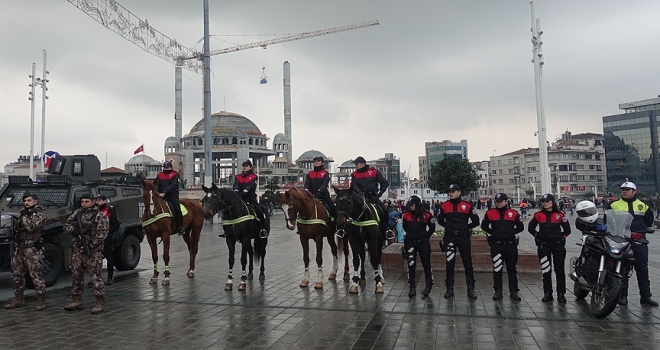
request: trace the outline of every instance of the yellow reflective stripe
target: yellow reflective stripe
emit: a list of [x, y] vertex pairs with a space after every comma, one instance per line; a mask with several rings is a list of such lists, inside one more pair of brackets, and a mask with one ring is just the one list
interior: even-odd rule
[[297, 223], [302, 224], [309, 225], [318, 224], [323, 225], [327, 227], [327, 225], [325, 221], [320, 219], [302, 219], [298, 218], [296, 221]]
[[142, 226], [144, 227], [149, 225], [153, 223], [162, 218], [170, 217], [174, 216], [172, 214], [168, 213], [162, 213], [146, 221], [142, 222]]
[[377, 221], [373, 220], [361, 221], [354, 220], [350, 220], [350, 223], [355, 226], [365, 227], [368, 226], [373, 226], [373, 225], [377, 226], [379, 225]]
[[222, 221], [222, 225], [233, 225], [247, 221], [255, 219], [255, 216], [253, 215], [247, 215], [234, 219], [228, 220], [224, 220]]

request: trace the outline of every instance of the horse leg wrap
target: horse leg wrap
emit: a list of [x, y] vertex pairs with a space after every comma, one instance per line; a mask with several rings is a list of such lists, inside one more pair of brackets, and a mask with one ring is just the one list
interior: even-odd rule
[[376, 283], [379, 283], [380, 281], [380, 272], [377, 270], [374, 271], [375, 277], [374, 279]]
[[241, 279], [241, 283], [246, 283], [247, 279], [247, 274], [245, 270], [242, 271]]
[[169, 265], [165, 265], [164, 270], [165, 272], [169, 272], [170, 271], [170, 267]]
[[360, 279], [360, 275], [359, 271], [355, 270], [353, 273], [353, 275], [352, 279], [353, 283], [358, 283]]
[[156, 263], [155, 265], [154, 263], [154, 271], [159, 272], [160, 272], [159, 267], [160, 266]]
[[309, 268], [305, 268], [305, 270], [304, 275], [309, 278], [310, 274], [309, 272]]

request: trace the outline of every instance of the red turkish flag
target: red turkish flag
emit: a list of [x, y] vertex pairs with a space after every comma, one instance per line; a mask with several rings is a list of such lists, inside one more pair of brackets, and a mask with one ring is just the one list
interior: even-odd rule
[[137, 148], [134, 152], [134, 154], [137, 154], [141, 152], [144, 152], [144, 145], [141, 145], [141, 146]]

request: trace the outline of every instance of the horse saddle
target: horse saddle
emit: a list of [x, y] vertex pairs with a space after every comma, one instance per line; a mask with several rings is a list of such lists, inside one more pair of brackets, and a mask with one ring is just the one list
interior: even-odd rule
[[[180, 209], [182, 214], [182, 217], [186, 216], [188, 214], [188, 210], [187, 209], [183, 204], [178, 204], [180, 205]], [[168, 207], [170, 210], [171, 213], [173, 210], [172, 204], [168, 201], [167, 202]]]

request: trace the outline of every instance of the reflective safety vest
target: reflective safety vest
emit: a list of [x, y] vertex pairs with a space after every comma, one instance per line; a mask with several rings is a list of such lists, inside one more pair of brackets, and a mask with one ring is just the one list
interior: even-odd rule
[[640, 233], [644, 234], [646, 229], [645, 218], [646, 213], [649, 209], [646, 203], [636, 198], [633, 202], [628, 202], [622, 199], [620, 199], [610, 204], [611, 210], [628, 212], [634, 216], [633, 221], [631, 224], [631, 231]]

